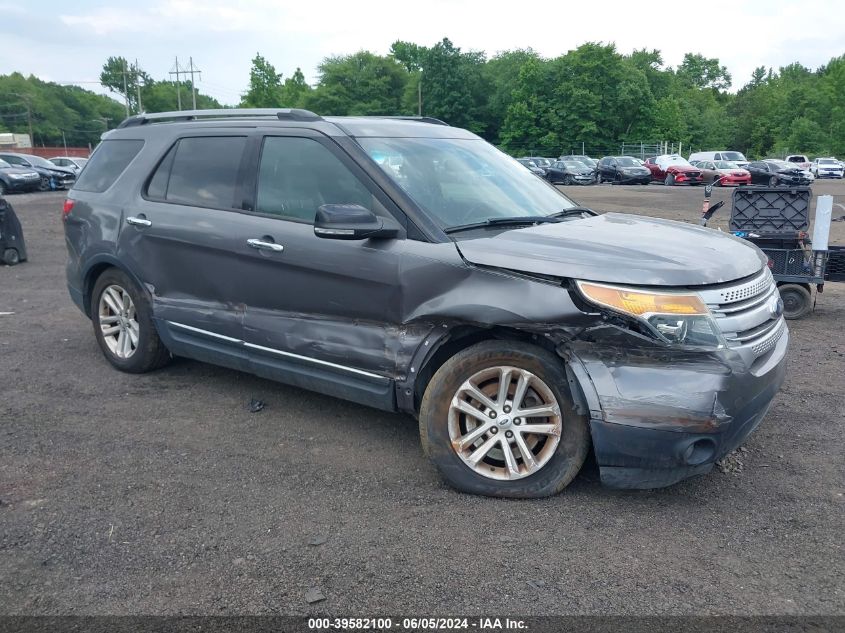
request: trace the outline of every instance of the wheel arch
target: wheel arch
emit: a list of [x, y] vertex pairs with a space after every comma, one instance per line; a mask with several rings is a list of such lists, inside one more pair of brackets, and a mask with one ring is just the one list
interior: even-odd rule
[[147, 292], [146, 286], [141, 281], [134, 273], [123, 265], [117, 258], [110, 255], [103, 254], [96, 257], [87, 264], [83, 276], [83, 302], [85, 313], [91, 319], [91, 300], [94, 287], [98, 279], [103, 273], [112, 268], [120, 270], [129, 276], [137, 285], [142, 291]]
[[[418, 414], [423, 395], [434, 374], [449, 358], [471, 346], [484, 341], [493, 340], [503, 340], [526, 343], [542, 348], [558, 356], [554, 344], [542, 336], [516, 328], [504, 326], [487, 327], [474, 324], [459, 324], [449, 329], [448, 333], [437, 341], [416, 369], [412, 390], [413, 414]], [[566, 360], [561, 357], [561, 363], [566, 364]]]

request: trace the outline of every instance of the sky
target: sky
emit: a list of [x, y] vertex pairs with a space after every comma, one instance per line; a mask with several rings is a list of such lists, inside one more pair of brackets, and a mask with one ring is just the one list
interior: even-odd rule
[[103, 62], [111, 55], [134, 60], [156, 80], [167, 79], [177, 55], [182, 66], [191, 59], [202, 73], [197, 82], [198, 89], [226, 104], [236, 104], [247, 86], [251, 58], [260, 53], [287, 78], [300, 66], [310, 84], [317, 82], [317, 66], [324, 57], [367, 50], [384, 55], [397, 38], [429, 46], [446, 37], [464, 50], [483, 50], [490, 56], [501, 50], [530, 47], [545, 57], [556, 57], [586, 42], [614, 42], [622, 54], [638, 48], [659, 49], [667, 66], [677, 66], [687, 51], [719, 58], [733, 76], [734, 90], [744, 85], [756, 66], [778, 67], [797, 61], [812, 69], [845, 52], [845, 3], [841, 0], [712, 0], [691, 2], [547, 0], [523, 2], [492, 0], [425, 0], [421, 2], [369, 0], [151, 0], [136, 2], [89, 0], [45, 0], [37, 3], [19, 0], [0, 0], [0, 75], [16, 71], [60, 83], [73, 83], [102, 92], [97, 81]]

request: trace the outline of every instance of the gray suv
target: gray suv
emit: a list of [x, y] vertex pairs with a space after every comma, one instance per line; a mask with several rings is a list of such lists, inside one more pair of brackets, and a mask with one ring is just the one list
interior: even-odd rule
[[417, 416], [423, 448], [450, 485], [471, 493], [510, 497], [538, 497], [558, 493], [576, 476], [592, 446], [603, 482], [614, 487], [660, 487], [709, 470], [759, 424], [784, 378], [788, 335], [777, 290], [760, 250], [732, 236], [692, 225], [613, 213], [600, 215], [579, 205], [474, 134], [428, 119], [318, 116], [303, 110], [223, 110], [142, 115], [128, 119], [104, 137], [65, 202], [63, 217], [69, 254], [67, 274], [70, 297], [89, 318], [106, 359], [121, 371], [146, 372], [163, 366], [173, 354], [229, 367], [378, 408]]

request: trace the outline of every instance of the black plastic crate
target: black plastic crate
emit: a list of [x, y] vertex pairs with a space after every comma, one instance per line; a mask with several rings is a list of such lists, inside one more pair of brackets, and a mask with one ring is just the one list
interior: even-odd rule
[[813, 276], [813, 251], [807, 252], [801, 249], [773, 249], [763, 248], [764, 253], [769, 257], [769, 266], [773, 275], [804, 276]]
[[771, 188], [759, 187], [747, 188], [741, 187], [734, 190], [732, 196], [732, 209], [730, 221], [730, 231], [755, 233], [759, 235], [770, 234], [777, 234], [785, 236], [808, 230], [809, 226], [810, 189], [806, 187], [782, 188]]
[[845, 246], [831, 246], [828, 254], [828, 258], [825, 276], [825, 281], [837, 281], [841, 282], [845, 281]]

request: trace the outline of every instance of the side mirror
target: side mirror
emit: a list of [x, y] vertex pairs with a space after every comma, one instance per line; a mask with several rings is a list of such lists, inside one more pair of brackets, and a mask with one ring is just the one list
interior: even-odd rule
[[369, 210], [357, 204], [326, 204], [319, 207], [315, 217], [314, 232], [317, 237], [329, 239], [355, 240], [374, 239], [390, 239], [398, 237], [400, 230], [398, 223], [391, 219], [379, 217]]

